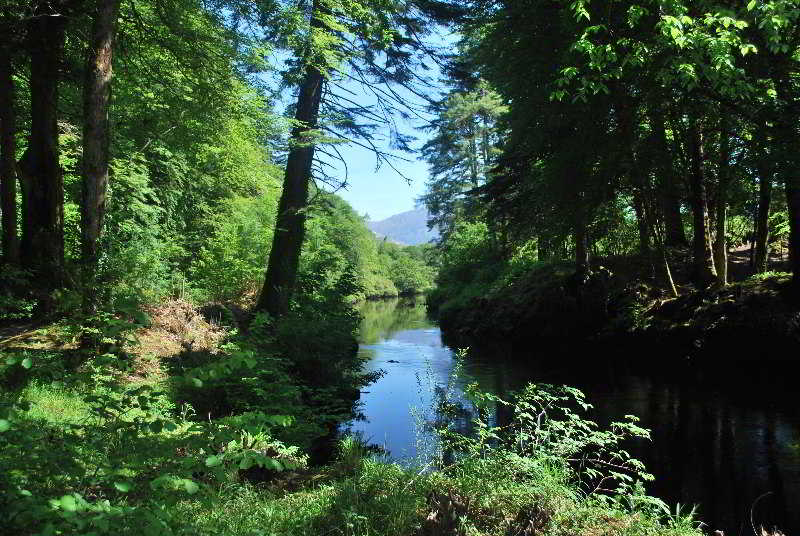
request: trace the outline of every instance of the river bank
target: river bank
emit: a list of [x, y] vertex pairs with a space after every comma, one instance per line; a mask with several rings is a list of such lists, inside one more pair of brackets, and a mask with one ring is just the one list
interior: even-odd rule
[[[556, 449], [519, 452], [507, 441], [491, 446], [475, 435], [451, 435], [448, 463], [416, 465], [376, 456], [358, 440], [339, 440], [333, 461], [317, 467], [310, 463], [307, 439], [324, 432], [318, 428], [339, 395], [293, 381], [290, 366], [304, 363], [296, 357], [291, 364], [276, 355], [262, 356], [250, 352], [244, 341], [225, 335], [225, 325], [208, 322], [197, 308], [181, 301], [150, 309], [151, 322], [118, 358], [132, 365], [108, 376], [92, 358], [67, 375], [68, 360], [78, 358], [66, 325], [47, 326], [3, 348], [2, 380], [29, 380], [4, 393], [0, 426], [0, 520], [16, 534], [102, 534], [280, 536], [332, 534], [352, 536], [505, 536], [509, 534], [637, 534], [687, 536], [698, 534], [695, 523], [684, 514], [670, 514], [635, 487], [603, 492], [587, 490], [582, 471]], [[361, 329], [361, 335], [375, 341], [418, 318], [421, 306], [372, 318], [375, 330]], [[358, 367], [357, 373], [374, 378], [371, 370]], [[257, 326], [251, 326], [250, 336], [257, 336]]]
[[743, 362], [767, 359], [781, 361], [795, 359], [800, 346], [800, 308], [789, 301], [784, 294], [791, 275], [778, 272], [756, 275], [720, 288], [697, 289], [688, 284], [679, 286], [679, 296], [675, 297], [625, 264], [625, 259], [597, 267], [585, 281], [577, 281], [570, 264], [542, 264], [519, 276], [484, 284], [480, 293], [471, 288], [455, 295], [434, 291], [429, 302], [429, 310], [438, 320], [447, 338], [457, 347], [486, 343], [523, 346], [533, 344], [559, 353], [594, 347], [594, 352], [583, 353], [590, 359], [600, 357], [598, 353], [622, 348], [653, 347], [647, 354], [648, 359], [663, 358], [674, 362], [687, 360]]
[[[738, 535], [753, 523], [767, 527], [777, 526], [791, 534], [800, 529], [800, 516], [792, 504], [800, 492], [800, 415], [797, 411], [792, 376], [771, 367], [751, 367], [701, 366], [688, 360], [672, 360], [667, 367], [656, 346], [615, 347], [612, 354], [599, 349], [597, 344], [561, 349], [492, 340], [470, 346], [465, 359], [457, 359], [459, 345], [446, 337], [426, 314], [423, 301], [390, 300], [365, 307], [360, 351], [367, 360], [367, 370], [385, 370], [385, 374], [361, 394], [363, 420], [354, 421], [348, 429], [389, 452], [392, 459], [414, 461], [429, 456], [428, 448], [435, 440], [430, 427], [444, 420], [435, 410], [437, 400], [446, 394], [467, 409], [451, 422], [466, 434], [469, 429], [469, 398], [464, 395], [471, 386], [505, 399], [531, 382], [573, 386], [582, 390], [593, 407], [588, 416], [604, 427], [631, 414], [640, 418], [643, 427], [651, 430], [652, 441], [633, 441], [626, 448], [657, 477], [646, 485], [649, 493], [664, 500], [673, 511], [677, 504], [697, 507], [697, 519], [706, 523], [705, 528]], [[501, 404], [493, 413], [497, 423], [509, 418]], [[750, 512], [755, 499], [766, 493], [755, 509]]]

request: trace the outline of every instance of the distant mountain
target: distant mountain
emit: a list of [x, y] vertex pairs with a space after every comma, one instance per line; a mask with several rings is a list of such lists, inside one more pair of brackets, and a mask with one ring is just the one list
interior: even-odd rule
[[429, 242], [439, 237], [439, 233], [435, 230], [429, 231], [427, 226], [428, 212], [424, 207], [394, 215], [381, 221], [371, 222], [367, 223], [368, 228], [381, 238], [385, 237], [389, 240], [404, 245], [416, 245]]

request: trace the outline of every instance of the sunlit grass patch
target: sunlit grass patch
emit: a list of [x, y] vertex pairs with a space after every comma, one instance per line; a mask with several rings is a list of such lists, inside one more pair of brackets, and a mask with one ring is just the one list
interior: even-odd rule
[[35, 382], [27, 386], [22, 393], [22, 399], [30, 403], [30, 407], [27, 416], [32, 419], [40, 419], [55, 423], [68, 422], [75, 422], [88, 417], [88, 407], [79, 394], [73, 390], [57, 384], [46, 385]]

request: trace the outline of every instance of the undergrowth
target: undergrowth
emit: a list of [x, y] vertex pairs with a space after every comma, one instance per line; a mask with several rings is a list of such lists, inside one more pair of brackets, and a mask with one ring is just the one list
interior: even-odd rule
[[[603, 431], [585, 417], [590, 407], [577, 390], [533, 384], [508, 401], [468, 388], [469, 412], [445, 398], [438, 401], [438, 457], [421, 467], [394, 464], [350, 437], [340, 441], [335, 462], [310, 468], [308, 453], [315, 442], [351, 413], [353, 398], [348, 393], [373, 378], [363, 374], [351, 340], [358, 318], [342, 299], [352, 283], [343, 278], [331, 293], [307, 294], [300, 309], [278, 322], [262, 315], [251, 319], [246, 336], [231, 326], [206, 327], [186, 305], [169, 305], [168, 310], [180, 312], [183, 324], [174, 326], [165, 318], [150, 319], [137, 310], [104, 311], [88, 319], [47, 329], [49, 343], [2, 349], [0, 377], [0, 524], [15, 535], [210, 535], [475, 536], [604, 534], [695, 535], [697, 523], [644, 494], [642, 482], [651, 477], [622, 449], [627, 438], [647, 436], [632, 418]], [[160, 333], [184, 334], [174, 353], [157, 354], [172, 347], [148, 344], [144, 353], [137, 337], [146, 325]], [[448, 412], [475, 416], [467, 431], [454, 428]], [[510, 418], [499, 424], [490, 409], [503, 406]]]

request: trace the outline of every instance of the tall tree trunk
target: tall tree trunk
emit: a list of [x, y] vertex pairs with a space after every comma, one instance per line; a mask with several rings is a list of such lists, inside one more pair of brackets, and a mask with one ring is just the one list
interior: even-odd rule
[[469, 146], [470, 158], [469, 162], [471, 180], [473, 188], [477, 188], [480, 184], [479, 175], [479, 159], [474, 120], [470, 120], [468, 131]]
[[756, 131], [756, 138], [759, 154], [757, 161], [759, 180], [758, 206], [755, 225], [755, 246], [754, 269], [755, 273], [765, 273], [768, 267], [769, 244], [768, 246], [769, 234], [768, 226], [774, 171], [773, 155], [769, 153], [768, 146], [767, 125], [760, 125]]
[[84, 115], [83, 142], [83, 162], [81, 220], [81, 251], [83, 302], [84, 312], [88, 314], [95, 310], [97, 293], [94, 287], [98, 262], [98, 241], [102, 231], [106, 205], [106, 197], [109, 175], [109, 160], [110, 138], [109, 109], [111, 94], [113, 43], [115, 35], [120, 0], [97, 0], [92, 32], [92, 39], [87, 57], [83, 99]]
[[30, 205], [32, 177], [32, 165], [30, 161], [31, 150], [29, 146], [17, 163], [17, 173], [19, 182], [21, 207], [21, 237], [19, 247], [19, 255], [20, 263], [24, 266], [28, 266], [26, 259], [31, 258], [31, 238], [33, 234], [34, 218], [32, 211], [27, 209]]
[[691, 167], [690, 174], [690, 192], [693, 217], [693, 239], [692, 246], [694, 258], [693, 262], [692, 279], [699, 287], [705, 287], [716, 279], [707, 226], [708, 216], [708, 211], [703, 172], [703, 152], [701, 135], [695, 118], [691, 118], [688, 135], [689, 141]]
[[487, 117], [484, 113], [482, 116], [482, 149], [483, 171], [483, 178], [484, 182], [488, 181], [489, 167], [489, 146], [490, 142], [488, 121]]
[[651, 234], [648, 223], [645, 206], [644, 195], [641, 189], [635, 186], [633, 196], [634, 211], [636, 216], [639, 239], [640, 251], [644, 258], [651, 259]]
[[779, 69], [775, 85], [779, 99], [783, 107], [776, 123], [776, 134], [780, 153], [777, 158], [781, 175], [784, 182], [787, 202], [787, 209], [790, 228], [789, 243], [790, 268], [793, 273], [791, 293], [794, 300], [800, 301], [800, 167], [800, 160], [797, 127], [798, 115], [797, 108], [798, 104], [795, 100], [791, 85], [791, 81], [784, 61]]
[[2, 248], [3, 260], [7, 263], [16, 264], [18, 260], [19, 248], [17, 235], [16, 178], [16, 120], [14, 106], [14, 87], [12, 75], [11, 52], [8, 47], [0, 47], [0, 208], [2, 212]]
[[721, 121], [720, 138], [720, 155], [716, 204], [716, 239], [714, 245], [714, 256], [717, 275], [717, 284], [721, 286], [727, 285], [727, 263], [727, 211], [729, 186], [731, 178], [730, 173], [730, 160], [731, 156], [730, 141], [730, 131], [727, 118], [723, 117]]
[[28, 34], [31, 63], [30, 91], [31, 95], [30, 167], [29, 188], [26, 211], [31, 215], [31, 226], [25, 231], [31, 234], [24, 264], [41, 277], [40, 282], [44, 288], [56, 288], [64, 284], [63, 189], [63, 177], [59, 162], [58, 97], [59, 68], [62, 57], [65, 37], [63, 16], [52, 16], [47, 9], [48, 2], [40, 1], [34, 16], [29, 23]]
[[576, 274], [581, 278], [589, 275], [590, 271], [589, 255], [588, 220], [587, 210], [582, 192], [578, 192], [575, 198], [575, 218], [574, 229]]
[[[290, 300], [295, 286], [302, 245], [304, 237], [309, 187], [314, 154], [313, 132], [317, 126], [324, 79], [322, 73], [309, 62], [299, 93], [295, 118], [298, 122], [291, 134], [291, 147], [287, 162], [282, 194], [279, 203], [277, 220], [263, 288], [255, 309], [267, 312], [274, 317], [280, 317], [288, 312]], [[318, 0], [314, 0], [314, 14], [319, 9]], [[312, 26], [320, 23], [312, 19]]]
[[652, 107], [651, 116], [653, 127], [653, 133], [658, 162], [660, 203], [664, 217], [665, 235], [665, 246], [682, 247], [688, 246], [680, 210], [680, 192], [670, 151], [667, 142], [664, 116], [657, 105]]

